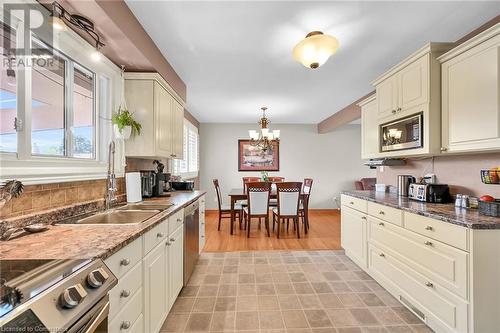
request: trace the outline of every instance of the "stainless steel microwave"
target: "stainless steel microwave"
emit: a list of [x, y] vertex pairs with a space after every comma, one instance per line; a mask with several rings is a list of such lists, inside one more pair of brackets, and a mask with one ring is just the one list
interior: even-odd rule
[[408, 149], [414, 149], [423, 147], [423, 113], [419, 113], [401, 119], [380, 125], [380, 152], [403, 150]]

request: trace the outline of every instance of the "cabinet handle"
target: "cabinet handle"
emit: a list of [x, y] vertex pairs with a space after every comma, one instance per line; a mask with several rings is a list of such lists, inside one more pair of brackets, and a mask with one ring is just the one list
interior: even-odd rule
[[205, 238], [205, 236], [203, 235], [201, 235], [201, 238]]
[[121, 330], [125, 330], [129, 329], [131, 325], [130, 321], [123, 321], [121, 324], [120, 328]]
[[171, 244], [171, 243], [167, 241], [165, 244], [166, 246], [170, 246]]
[[350, 205], [354, 205], [354, 201], [353, 203], [351, 200]]
[[386, 225], [382, 222], [379, 222], [378, 225], [380, 226], [384, 226]]
[[366, 216], [362, 216], [361, 219], [366, 220], [368, 218]]
[[433, 288], [433, 283], [429, 282], [426, 282], [425, 285], [430, 288]]
[[379, 215], [385, 215], [385, 212], [383, 211], [379, 211]]
[[121, 260], [120, 263], [121, 266], [128, 266], [130, 264], [130, 260], [126, 258], [125, 258]]
[[401, 112], [402, 108], [400, 107], [398, 107], [396, 111], [399, 112]]
[[177, 221], [178, 222], [182, 222], [182, 219], [178, 218]]
[[424, 244], [428, 246], [432, 246], [434, 244], [432, 242], [428, 241], [427, 240]]
[[384, 253], [380, 253], [379, 256], [381, 257], [385, 257], [385, 254]]
[[440, 150], [441, 151], [443, 152], [448, 150], [449, 149], [445, 147], [441, 147]]
[[425, 230], [432, 231], [433, 229], [433, 227], [431, 226], [427, 226], [426, 225]]
[[120, 293], [120, 297], [125, 298], [129, 297], [130, 295], [130, 291], [128, 290], [122, 290], [121, 295]]
[[164, 237], [164, 234], [160, 232], [158, 234], [157, 232], [157, 237], [160, 238]]
[[175, 238], [170, 238], [171, 243], [172, 242], [175, 242]]

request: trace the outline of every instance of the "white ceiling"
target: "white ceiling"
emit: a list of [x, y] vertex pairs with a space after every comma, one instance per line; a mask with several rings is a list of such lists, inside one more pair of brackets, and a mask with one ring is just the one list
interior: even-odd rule
[[[269, 118], [275, 123], [317, 123], [372, 90], [370, 81], [429, 41], [454, 41], [500, 13], [499, 2], [308, 2], [259, 1], [255, 2], [229, 1], [127, 1], [128, 5], [164, 55], [187, 85], [188, 110], [201, 122], [255, 122], [260, 115], [259, 106], [269, 106]], [[294, 61], [291, 55], [292, 47], [311, 30], [319, 30], [337, 37], [340, 44], [338, 52], [323, 66], [313, 71]]]

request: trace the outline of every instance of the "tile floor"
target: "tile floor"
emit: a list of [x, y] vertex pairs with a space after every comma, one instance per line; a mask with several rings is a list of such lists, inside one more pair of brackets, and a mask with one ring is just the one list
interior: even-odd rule
[[260, 332], [358, 333], [379, 332], [416, 333], [433, 332], [395, 299], [340, 251], [326, 251], [290, 251], [203, 253], [187, 286], [183, 289], [162, 328], [161, 332], [212, 332], [235, 331]]

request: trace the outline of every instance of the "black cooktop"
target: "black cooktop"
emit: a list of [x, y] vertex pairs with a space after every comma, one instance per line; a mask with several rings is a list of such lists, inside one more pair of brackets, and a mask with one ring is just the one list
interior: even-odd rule
[[0, 260], [0, 318], [18, 306], [28, 301], [79, 269], [88, 264], [91, 260], [77, 259], [66, 259], [62, 260], [50, 259], [14, 259], [10, 260]]

